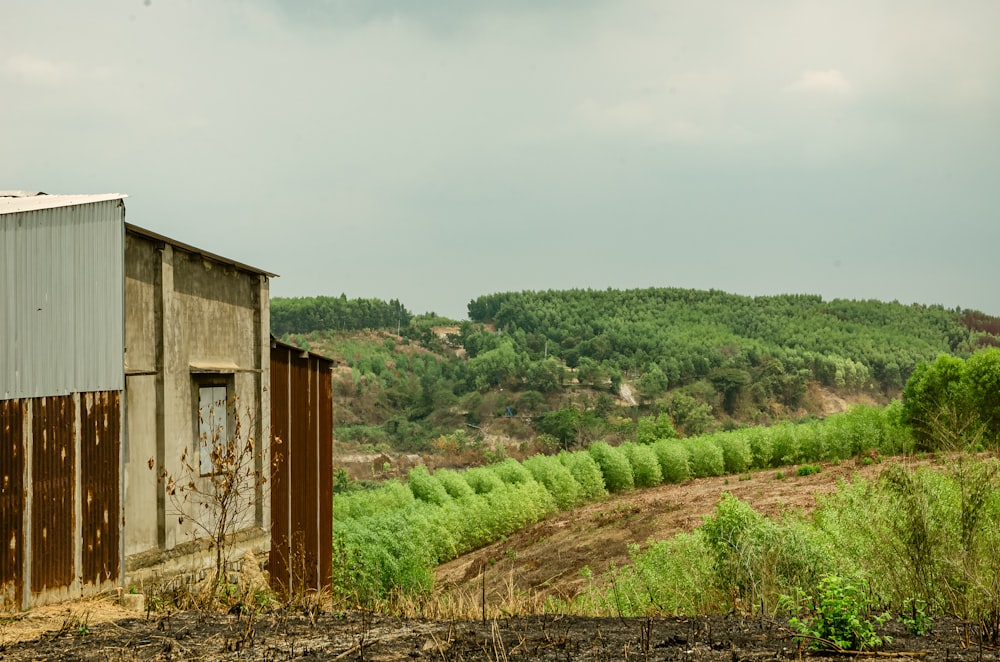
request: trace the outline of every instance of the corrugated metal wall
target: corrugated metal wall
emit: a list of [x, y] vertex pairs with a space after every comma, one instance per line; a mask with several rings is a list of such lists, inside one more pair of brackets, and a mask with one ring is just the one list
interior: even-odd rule
[[82, 545], [82, 582], [98, 587], [107, 582], [118, 581], [120, 562], [120, 513], [119, 470], [121, 429], [120, 396], [119, 392], [85, 393], [81, 399], [81, 443]]
[[[28, 399], [0, 401], [0, 597], [22, 607], [111, 588], [120, 581], [120, 548], [121, 524], [120, 493], [121, 393], [115, 391]], [[25, 517], [29, 515], [30, 546], [25, 544]], [[78, 538], [82, 538], [82, 565], [77, 565]], [[30, 457], [28, 483], [25, 479], [27, 453]], [[77, 507], [78, 484], [82, 499]]]
[[329, 585], [332, 563], [332, 361], [280, 343], [273, 343], [271, 353], [271, 419], [272, 437], [281, 441], [272, 443], [272, 471], [271, 490], [272, 538], [269, 567], [274, 585], [292, 593], [321, 588]]
[[106, 201], [5, 214], [0, 214], [0, 302], [0, 339], [0, 400], [123, 389], [124, 267], [124, 206], [121, 200]]
[[31, 505], [31, 589], [34, 594], [69, 586], [74, 580], [75, 508], [75, 455], [76, 451], [75, 424], [76, 413], [72, 396], [37, 398], [32, 403], [32, 477], [31, 486], [33, 494]]
[[4, 599], [17, 605], [22, 604], [23, 586], [23, 556], [24, 464], [23, 431], [26, 403], [19, 401], [0, 401], [0, 594]]

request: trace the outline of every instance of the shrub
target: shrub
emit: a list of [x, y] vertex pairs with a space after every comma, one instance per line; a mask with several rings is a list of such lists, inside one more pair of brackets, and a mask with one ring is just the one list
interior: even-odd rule
[[450, 500], [450, 497], [441, 483], [433, 476], [429, 472], [425, 465], [419, 465], [412, 468], [409, 472], [408, 476], [410, 489], [416, 498], [437, 505], [441, 505]]
[[588, 452], [600, 468], [604, 479], [604, 483], [610, 492], [616, 492], [634, 487], [634, 477], [630, 463], [624, 453], [618, 448], [613, 447], [605, 442], [601, 441], [593, 444], [588, 448]]
[[772, 447], [772, 466], [780, 466], [794, 464], [799, 460], [800, 454], [799, 444], [796, 433], [796, 425], [789, 423], [784, 423], [767, 429], [771, 433]]
[[799, 596], [815, 605], [813, 610], [800, 618], [801, 610], [789, 619], [790, 625], [800, 633], [810, 637], [809, 647], [813, 649], [828, 649], [832, 646], [835, 650], [850, 651], [859, 651], [877, 648], [891, 641], [891, 637], [877, 635], [875, 628], [891, 618], [888, 613], [874, 614], [867, 597], [868, 589], [864, 581], [847, 579], [834, 575], [827, 575], [821, 579], [817, 596]]
[[498, 475], [488, 467], [476, 467], [468, 469], [462, 473], [463, 477], [476, 494], [484, 494], [488, 493], [504, 484]]
[[687, 449], [684, 443], [678, 440], [669, 440], [665, 439], [657, 442], [652, 446], [660, 465], [663, 482], [672, 483], [678, 483], [689, 478], [691, 474], [688, 462], [689, 456]]
[[767, 468], [772, 466], [773, 458], [773, 441], [770, 429], [762, 426], [757, 426], [741, 431], [746, 437], [750, 446], [752, 458], [751, 465], [756, 468]]
[[816, 474], [821, 472], [821, 466], [814, 464], [803, 464], [798, 467], [796, 473], [799, 476], [806, 476]]
[[733, 474], [744, 472], [749, 468], [753, 459], [751, 447], [749, 441], [741, 432], [735, 431], [713, 435], [709, 439], [722, 451], [724, 463], [725, 472]]
[[719, 476], [725, 472], [725, 466], [723, 454], [720, 448], [704, 437], [685, 439], [685, 444], [689, 454], [689, 460], [692, 476], [697, 477]]
[[662, 483], [662, 471], [655, 453], [649, 445], [630, 443], [625, 443], [620, 447], [627, 458], [632, 470], [635, 487], [652, 487]]
[[334, 504], [334, 519], [358, 518], [408, 507], [414, 502], [414, 496], [408, 485], [395, 480], [384, 482], [378, 489], [364, 490], [336, 496]]
[[571, 453], [563, 450], [558, 456], [559, 460], [570, 472], [580, 487], [579, 498], [593, 500], [607, 494], [603, 474], [598, 464], [588, 452], [582, 451]]
[[580, 495], [580, 486], [571, 473], [560, 461], [558, 457], [552, 456], [536, 455], [525, 460], [522, 466], [528, 470], [537, 482], [543, 485], [552, 495], [558, 507], [564, 510], [570, 508], [578, 502]]
[[449, 495], [454, 499], [474, 495], [474, 490], [460, 473], [451, 469], [443, 468], [435, 471], [434, 476], [441, 484]]
[[513, 458], [508, 458], [502, 462], [492, 465], [489, 467], [504, 483], [511, 484], [518, 484], [532, 482], [534, 479], [529, 471]]

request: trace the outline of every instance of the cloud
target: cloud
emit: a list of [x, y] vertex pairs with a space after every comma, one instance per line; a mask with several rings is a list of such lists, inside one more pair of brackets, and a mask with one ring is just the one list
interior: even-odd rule
[[833, 69], [823, 71], [813, 70], [803, 72], [801, 77], [784, 89], [788, 91], [798, 93], [823, 95], [830, 97], [850, 97], [853, 93], [853, 87], [840, 70]]

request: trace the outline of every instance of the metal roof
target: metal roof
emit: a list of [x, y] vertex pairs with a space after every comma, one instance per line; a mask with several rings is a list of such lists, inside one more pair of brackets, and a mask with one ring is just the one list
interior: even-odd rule
[[[128, 194], [116, 193], [85, 195], [49, 195], [43, 192], [16, 190], [4, 191], [0, 189], [0, 214], [16, 213], [92, 203], [126, 198]], [[147, 229], [125, 222], [126, 231], [152, 240], [164, 242], [183, 250], [221, 263], [228, 264], [239, 269], [273, 278], [276, 274], [213, 253], [176, 240]]]
[[272, 349], [279, 347], [286, 350], [299, 353], [300, 358], [310, 357], [331, 364], [331, 368], [336, 365], [338, 365], [338, 361], [329, 357], [310, 351], [293, 344], [281, 340], [272, 334], [270, 338]]
[[128, 194], [116, 193], [85, 195], [49, 195], [40, 192], [20, 191], [0, 191], [0, 214], [14, 213], [86, 204], [126, 198]]

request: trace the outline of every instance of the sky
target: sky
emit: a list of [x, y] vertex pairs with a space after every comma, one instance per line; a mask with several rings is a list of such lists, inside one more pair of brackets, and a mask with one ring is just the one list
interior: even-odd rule
[[678, 287], [756, 295], [794, 293], [971, 308], [1000, 316], [1000, 39], [1000, 3], [995, 0], [754, 0], [241, 0], [38, 0], [5, 4], [0, 29], [0, 188], [62, 193], [125, 192], [128, 222], [273, 273], [271, 296], [340, 296], [399, 300], [411, 311], [465, 319], [469, 300], [495, 292], [548, 289]]

